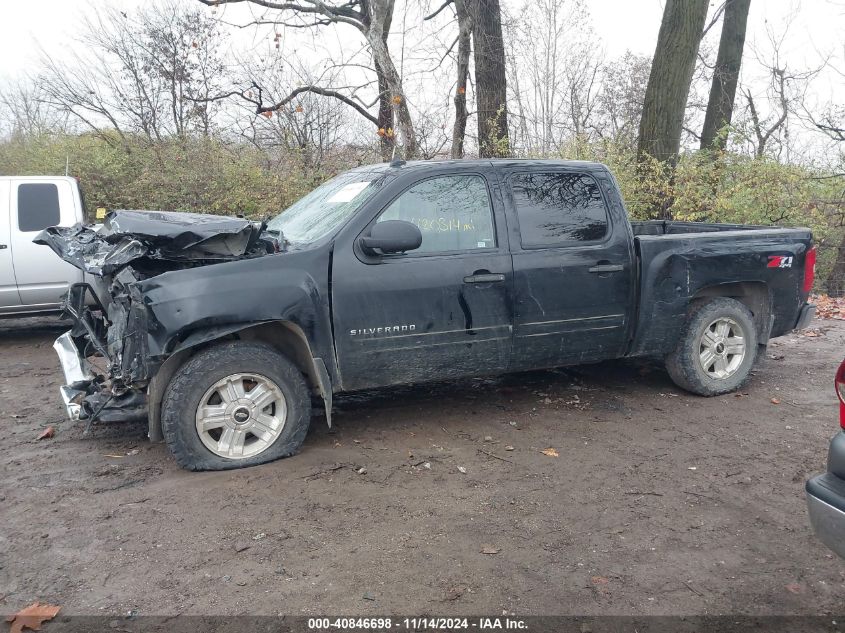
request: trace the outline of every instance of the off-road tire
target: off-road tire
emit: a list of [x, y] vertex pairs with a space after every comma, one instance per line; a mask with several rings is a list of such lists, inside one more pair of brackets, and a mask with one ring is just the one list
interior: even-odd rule
[[[297, 453], [305, 439], [311, 419], [311, 404], [308, 389], [300, 371], [291, 361], [267, 345], [252, 342], [232, 341], [205, 349], [188, 360], [174, 375], [165, 392], [162, 404], [162, 429], [166, 443], [180, 466], [188, 470], [197, 471], [235, 469], [265, 463]], [[196, 426], [196, 413], [200, 400], [212, 384], [234, 373], [256, 373], [265, 376], [277, 384], [284, 395], [287, 407], [285, 424], [276, 440], [261, 453], [244, 459], [231, 459], [214, 454], [201, 442]]]
[[[752, 314], [744, 304], [731, 298], [719, 297], [695, 303], [690, 309], [676, 348], [665, 360], [665, 366], [674, 383], [685, 390], [701, 396], [715, 396], [731, 392], [742, 386], [749, 378], [756, 359], [758, 348], [758, 338]], [[710, 376], [705, 372], [699, 359], [699, 346], [704, 329], [714, 321], [724, 317], [731, 319], [739, 325], [745, 340], [745, 355], [741, 363], [734, 373], [727, 377], [718, 379]]]

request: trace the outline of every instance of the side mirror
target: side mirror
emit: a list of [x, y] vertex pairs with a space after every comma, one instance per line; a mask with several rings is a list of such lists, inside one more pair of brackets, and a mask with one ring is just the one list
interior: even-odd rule
[[402, 220], [387, 220], [373, 225], [369, 236], [360, 237], [359, 243], [362, 249], [370, 255], [400, 253], [419, 248], [422, 242], [422, 235], [420, 229], [413, 223]]

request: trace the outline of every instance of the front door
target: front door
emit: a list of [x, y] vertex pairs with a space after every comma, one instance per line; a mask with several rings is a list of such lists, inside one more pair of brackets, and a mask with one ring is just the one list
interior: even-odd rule
[[23, 181], [12, 181], [11, 209], [12, 249], [14, 253], [16, 279], [22, 305], [30, 306], [57, 307], [70, 284], [82, 280], [81, 271], [64, 261], [47, 246], [34, 244], [32, 240], [45, 228], [58, 225], [71, 226], [77, 221], [75, 192], [69, 181], [59, 180], [53, 182], [35, 181], [29, 182]]
[[20, 305], [20, 300], [17, 288], [13, 263], [13, 256], [11, 236], [10, 189], [10, 184], [8, 180], [0, 180], [0, 308]]
[[513, 170], [507, 177], [515, 220], [511, 236], [514, 270], [515, 304], [513, 369], [543, 368], [616, 357], [623, 353], [627, 343], [634, 279], [630, 229], [619, 220], [615, 227], [608, 203], [609, 190], [602, 190], [602, 182], [590, 173], [551, 169], [547, 172]]
[[418, 225], [424, 238], [420, 248], [403, 254], [371, 257], [361, 252], [355, 235], [351, 243], [337, 246], [333, 262], [332, 291], [336, 347], [342, 386], [346, 390], [500, 372], [506, 370], [511, 350], [512, 321], [511, 316], [512, 263], [507, 247], [502, 206], [496, 183], [483, 173], [451, 171], [447, 174], [394, 182], [398, 194], [373, 213], [373, 222], [402, 219]]

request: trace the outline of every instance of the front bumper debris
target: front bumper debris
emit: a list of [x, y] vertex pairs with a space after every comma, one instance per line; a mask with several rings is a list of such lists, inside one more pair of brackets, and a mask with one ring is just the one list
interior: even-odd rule
[[106, 388], [104, 378], [93, 373], [87, 360], [80, 352], [73, 338], [71, 330], [60, 336], [54, 343], [53, 347], [59, 358], [67, 384], [60, 386], [60, 393], [68, 418], [73, 421], [94, 419], [105, 422], [116, 422], [140, 419], [146, 416], [147, 398], [143, 390], [118, 388], [114, 386]]
[[68, 331], [55, 340], [53, 347], [60, 360], [66, 383], [59, 388], [68, 416], [72, 420], [79, 420], [82, 413], [82, 404], [88, 393], [88, 388], [95, 382], [95, 377], [89, 368], [87, 360], [81, 355], [71, 335], [71, 331]]

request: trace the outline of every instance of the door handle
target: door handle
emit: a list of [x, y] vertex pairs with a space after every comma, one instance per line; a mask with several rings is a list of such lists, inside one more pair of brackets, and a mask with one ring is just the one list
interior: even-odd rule
[[477, 273], [463, 278], [464, 283], [482, 283], [505, 282], [505, 274], [487, 273]]
[[601, 273], [619, 272], [624, 270], [624, 266], [619, 264], [611, 264], [599, 264], [588, 269], [589, 273], [596, 273], [603, 274]]
[[4, 250], [4, 249], [8, 248], [8, 246], [4, 244], [0, 244], [0, 250]]

